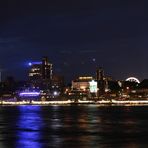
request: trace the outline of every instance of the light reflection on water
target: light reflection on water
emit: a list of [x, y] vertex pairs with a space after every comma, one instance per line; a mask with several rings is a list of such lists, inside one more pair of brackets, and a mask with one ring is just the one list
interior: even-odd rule
[[108, 147], [123, 147], [129, 148], [148, 147], [148, 131], [147, 127], [148, 123], [148, 107], [119, 107], [105, 106], [101, 107], [93, 105], [88, 105], [80, 106], [74, 105], [76, 106], [0, 106], [0, 148], [6, 148], [10, 147], [21, 148], [35, 148], [58, 147], [79, 147], [84, 148], [97, 147], [101, 148]]
[[41, 131], [43, 127], [43, 122], [40, 113], [40, 106], [19, 106], [20, 115], [17, 122], [17, 126], [18, 128], [17, 133], [17, 137], [18, 139], [16, 143], [16, 148], [20, 148], [22, 147], [27, 148], [31, 147], [32, 148], [38, 148], [42, 147], [42, 143], [39, 142], [41, 138], [42, 133], [41, 132]]

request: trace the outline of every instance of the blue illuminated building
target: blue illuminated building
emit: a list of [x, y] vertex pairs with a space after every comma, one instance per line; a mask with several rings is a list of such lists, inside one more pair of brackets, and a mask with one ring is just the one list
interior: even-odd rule
[[20, 91], [18, 91], [18, 100], [40, 100], [41, 94], [39, 89], [35, 89], [27, 88], [25, 89], [24, 89]]

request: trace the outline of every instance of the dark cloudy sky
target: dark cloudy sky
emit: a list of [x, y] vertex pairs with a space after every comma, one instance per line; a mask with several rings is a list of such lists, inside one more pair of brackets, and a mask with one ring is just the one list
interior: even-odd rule
[[127, 1], [119, 0], [115, 1], [107, 0], [55, 0], [4, 0], [4, 2], [0, 2], [0, 68], [3, 69], [3, 75], [14, 75], [18, 79], [23, 79], [27, 78], [27, 68], [26, 63], [33, 60], [38, 61], [42, 56], [47, 55], [54, 66], [54, 71], [65, 75], [65, 77], [69, 80], [76, 75], [85, 74], [95, 74], [95, 69], [100, 66], [104, 67], [106, 73], [117, 79], [124, 79], [129, 76], [135, 76], [141, 79], [148, 78], [148, 11], [146, 1], [129, 0]]

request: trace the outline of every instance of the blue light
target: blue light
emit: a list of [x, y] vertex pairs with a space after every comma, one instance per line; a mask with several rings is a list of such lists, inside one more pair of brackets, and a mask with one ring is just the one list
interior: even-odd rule
[[32, 66], [32, 63], [30, 62], [27, 64], [30, 66]]
[[40, 95], [40, 93], [38, 92], [22, 92], [18, 95], [22, 97], [24, 97], [22, 96], [27, 97], [27, 96], [30, 97], [36, 97]]
[[43, 63], [39, 61], [40, 62], [32, 62], [32, 64], [39, 65]]
[[29, 61], [28, 66], [36, 65], [39, 65], [43, 63], [41, 62], [30, 62]]
[[27, 105], [29, 106], [18, 106], [19, 111], [19, 115], [16, 121], [16, 125], [18, 128], [18, 129], [15, 134], [16, 134], [17, 138], [17, 141], [15, 147], [18, 148], [25, 148], [29, 147], [34, 148], [39, 148], [44, 147], [44, 143], [40, 142], [40, 139], [42, 139], [42, 129], [44, 129], [44, 125], [42, 115], [40, 113], [40, 106], [31, 106]]

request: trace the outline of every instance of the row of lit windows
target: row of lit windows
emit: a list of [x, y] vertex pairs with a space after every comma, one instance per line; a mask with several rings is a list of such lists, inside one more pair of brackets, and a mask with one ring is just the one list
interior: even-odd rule
[[38, 68], [32, 68], [31, 70], [32, 72], [39, 71], [41, 70]]
[[79, 77], [79, 80], [86, 80], [93, 79], [93, 77]]
[[42, 75], [39, 73], [29, 73], [29, 76]]

